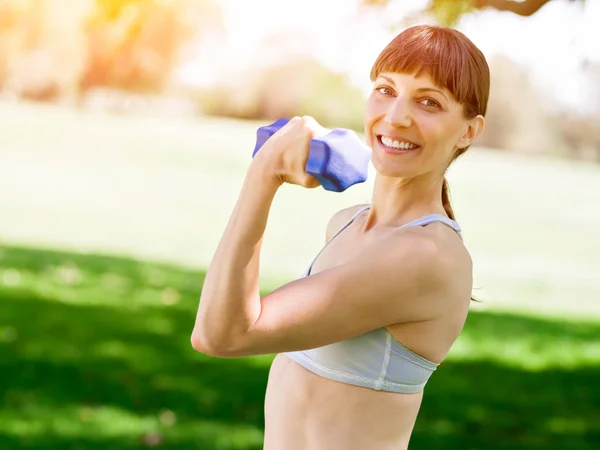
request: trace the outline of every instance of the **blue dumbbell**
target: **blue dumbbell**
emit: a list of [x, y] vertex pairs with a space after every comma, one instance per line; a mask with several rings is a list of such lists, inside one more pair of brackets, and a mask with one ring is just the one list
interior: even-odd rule
[[[326, 135], [313, 138], [310, 143], [309, 157], [306, 166], [306, 172], [315, 177], [326, 190], [337, 192], [342, 192], [352, 185], [366, 181], [368, 174], [368, 166], [371, 156], [371, 149], [360, 141], [356, 133], [349, 129], [335, 128]], [[253, 158], [257, 152], [269, 138], [290, 120], [289, 119], [280, 119], [269, 125], [258, 128], [256, 144], [252, 156]]]

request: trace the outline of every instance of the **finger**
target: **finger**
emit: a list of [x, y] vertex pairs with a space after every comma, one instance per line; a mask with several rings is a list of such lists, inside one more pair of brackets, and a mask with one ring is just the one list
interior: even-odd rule
[[306, 127], [312, 132], [312, 137], [318, 136], [322, 136], [326, 134], [330, 131], [318, 123], [313, 117], [309, 116], [303, 116], [302, 118]]
[[303, 122], [303, 118], [298, 116], [294, 116], [287, 121], [287, 123], [277, 130], [277, 133], [281, 134], [285, 134], [287, 131], [295, 128], [299, 126], [303, 126], [304, 120]]

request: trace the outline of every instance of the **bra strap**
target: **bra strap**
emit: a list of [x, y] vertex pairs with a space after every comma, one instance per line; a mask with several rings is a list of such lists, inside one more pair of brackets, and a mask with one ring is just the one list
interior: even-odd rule
[[443, 215], [439, 214], [432, 214], [414, 220], [403, 225], [400, 228], [411, 226], [424, 226], [434, 222], [441, 222], [448, 226], [457, 232], [457, 233], [462, 240], [462, 230], [457, 222]]
[[324, 250], [329, 244], [334, 239], [354, 221], [361, 213], [370, 208], [369, 204], [358, 210], [334, 235], [330, 238], [315, 257], [308, 268], [303, 274], [302, 277], [310, 275], [310, 272], [314, 263]]

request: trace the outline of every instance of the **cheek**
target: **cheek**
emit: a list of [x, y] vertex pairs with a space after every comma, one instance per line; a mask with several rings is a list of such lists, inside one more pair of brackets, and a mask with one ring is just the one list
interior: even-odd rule
[[420, 156], [420, 164], [424, 167], [434, 167], [447, 165], [453, 154], [457, 135], [456, 126], [446, 121], [441, 121], [434, 118], [427, 118], [420, 121], [420, 131], [426, 143], [426, 150]]
[[423, 113], [417, 117], [419, 130], [428, 144], [435, 144], [444, 140], [444, 136], [448, 129], [448, 123], [442, 119], [440, 115]]
[[461, 131], [457, 125], [448, 121], [431, 119], [427, 118], [420, 122], [421, 133], [422, 133], [428, 145], [440, 151], [444, 152], [444, 148], [451, 152], [461, 136]]
[[366, 103], [365, 106], [363, 114], [363, 120], [366, 127], [370, 125], [375, 119], [377, 115], [376, 109], [375, 107], [375, 103], [372, 98], [369, 98]]
[[370, 146], [372, 145], [371, 128], [376, 121], [379, 116], [379, 114], [375, 104], [370, 98], [366, 104], [364, 109], [363, 118], [363, 122], [366, 142]]

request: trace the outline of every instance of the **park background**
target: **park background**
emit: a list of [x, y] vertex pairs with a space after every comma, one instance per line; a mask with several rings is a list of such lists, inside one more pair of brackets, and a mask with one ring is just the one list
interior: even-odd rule
[[[439, 23], [460, 29], [482, 49], [491, 65], [492, 83], [487, 129], [481, 139], [448, 171], [453, 205], [474, 262], [476, 303], [451, 354], [429, 381], [410, 449], [600, 449], [600, 54], [600, 1], [420, 0], [275, 1], [271, 0], [69, 0], [0, 0], [0, 449], [161, 449], [256, 450], [262, 448], [263, 400], [271, 356], [228, 359], [206, 357], [191, 349], [190, 336], [205, 272], [239, 192], [255, 141], [256, 128], [280, 117], [309, 114], [328, 126], [362, 130], [362, 109], [370, 88], [368, 73], [378, 53], [396, 33], [414, 23]], [[298, 276], [324, 243], [326, 221], [337, 209], [369, 201], [373, 172], [368, 181], [340, 194], [285, 185], [274, 202], [261, 261], [261, 288], [264, 293]]]

